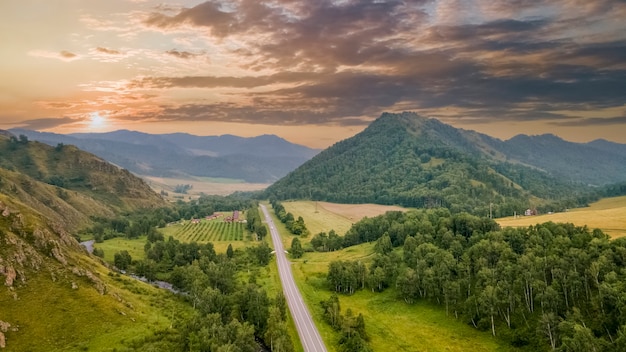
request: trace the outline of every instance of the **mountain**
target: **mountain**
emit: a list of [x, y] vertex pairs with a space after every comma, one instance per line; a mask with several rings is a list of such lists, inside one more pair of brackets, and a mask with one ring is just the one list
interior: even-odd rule
[[0, 281], [4, 288], [0, 293], [0, 350], [33, 351], [102, 350], [103, 346], [119, 346], [119, 341], [152, 333], [144, 327], [149, 325], [162, 326], [171, 323], [154, 319], [156, 315], [167, 316], [174, 307], [165, 308], [167, 302], [163, 293], [148, 285], [132, 279], [117, 276], [97, 258], [88, 254], [78, 243], [75, 234], [93, 224], [93, 218], [108, 218], [146, 209], [167, 208], [168, 204], [141, 179], [95, 156], [68, 145], [52, 147], [42, 143], [29, 141], [23, 136], [19, 138], [0, 130]]
[[595, 186], [610, 184], [626, 180], [626, 145], [619, 144], [600, 140], [584, 144], [566, 141], [552, 134], [546, 134], [538, 136], [519, 135], [502, 143], [498, 147], [507, 157], [511, 161], [516, 161], [539, 168], [560, 179], [575, 182], [580, 182]]
[[[482, 215], [504, 216], [522, 212], [526, 209], [546, 206], [564, 208], [571, 206], [562, 201], [567, 198], [582, 197], [589, 191], [584, 184], [593, 181], [599, 184], [619, 180], [619, 175], [594, 179], [585, 179], [589, 173], [576, 173], [572, 171], [590, 165], [603, 166], [603, 170], [622, 160], [620, 156], [602, 152], [598, 149], [563, 141], [553, 136], [537, 138], [520, 136], [506, 142], [472, 131], [457, 129], [434, 119], [425, 118], [412, 113], [393, 114], [385, 113], [362, 132], [325, 150], [268, 188], [263, 195], [280, 199], [309, 198], [334, 202], [359, 203], [397, 204], [410, 207], [423, 207], [444, 206], [454, 211], [466, 211]], [[572, 175], [564, 177], [555, 160], [556, 156], [564, 158]], [[584, 152], [584, 158], [596, 159], [587, 164], [570, 156]], [[545, 153], [548, 158], [540, 159]], [[563, 203], [555, 205], [556, 200]]]
[[106, 133], [81, 133], [66, 135], [39, 132], [19, 129], [15, 129], [10, 132], [54, 146], [60, 143], [74, 145], [79, 148], [93, 153], [136, 174], [161, 177], [177, 177], [194, 176], [239, 179], [255, 183], [266, 183], [275, 181], [294, 169], [318, 153], [320, 151], [292, 143], [273, 135], [266, 135], [250, 138], [246, 138], [229, 135], [215, 136], [198, 136], [182, 133], [156, 135], [132, 131], [122, 130]]

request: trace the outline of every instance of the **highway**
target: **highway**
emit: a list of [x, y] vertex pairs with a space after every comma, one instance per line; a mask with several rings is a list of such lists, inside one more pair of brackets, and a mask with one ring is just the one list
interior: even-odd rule
[[266, 221], [270, 231], [275, 250], [279, 274], [282, 284], [285, 297], [292, 317], [294, 321], [302, 344], [305, 352], [326, 352], [327, 350], [319, 332], [315, 325], [309, 312], [295, 283], [292, 273], [290, 263], [287, 259], [280, 236], [265, 205], [261, 205]]

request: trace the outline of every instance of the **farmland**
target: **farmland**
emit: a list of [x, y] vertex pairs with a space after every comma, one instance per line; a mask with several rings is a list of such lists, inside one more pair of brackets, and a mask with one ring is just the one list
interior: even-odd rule
[[305, 219], [305, 223], [311, 234], [315, 234], [332, 230], [342, 235], [356, 222], [366, 216], [371, 217], [385, 213], [387, 211], [401, 211], [406, 209], [401, 207], [372, 204], [341, 204], [324, 202], [308, 201], [297, 201], [293, 202], [282, 202], [287, 212], [291, 212], [296, 217], [301, 216]]
[[626, 236], [626, 202], [626, 196], [620, 197], [606, 198], [592, 204], [588, 207], [583, 208], [571, 209], [567, 212], [540, 215], [536, 216], [523, 216], [502, 218], [496, 220], [502, 227], [525, 227], [540, 223], [549, 222], [549, 221], [556, 222], [572, 223], [577, 226], [587, 226], [591, 229], [599, 228], [604, 232], [614, 238]]
[[203, 220], [195, 224], [194, 222], [188, 221], [180, 227], [178, 232], [173, 236], [177, 239], [183, 242], [208, 242], [231, 241], [244, 241], [244, 224], [237, 222], [228, 222], [216, 220]]

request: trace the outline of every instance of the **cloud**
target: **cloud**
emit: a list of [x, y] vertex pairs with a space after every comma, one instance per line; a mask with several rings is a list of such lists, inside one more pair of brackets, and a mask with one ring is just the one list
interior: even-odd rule
[[33, 50], [27, 53], [31, 56], [45, 58], [56, 59], [68, 62], [76, 60], [80, 58], [80, 56], [74, 53], [64, 50], [57, 52], [45, 50]]
[[110, 49], [102, 47], [97, 47], [96, 50], [99, 53], [110, 55], [120, 55], [123, 54], [119, 51], [118, 50]]
[[[383, 111], [410, 110], [433, 116], [444, 116], [480, 123], [492, 120], [601, 124], [613, 120], [573, 119], [562, 111], [583, 111], [606, 110], [626, 104], [626, 34], [622, 20], [626, 14], [626, 2], [606, 0], [513, 0], [504, 2], [451, 0], [377, 1], [343, 0], [294, 1], [288, 0], [211, 0], [189, 7], [174, 5], [138, 6], [141, 10], [101, 16], [83, 14], [80, 20], [89, 30], [114, 34], [119, 41], [106, 41], [107, 45], [124, 49], [89, 45], [89, 58], [108, 63], [121, 63], [114, 72], [133, 72], [133, 76], [110, 78], [111, 82], [89, 81], [77, 85], [85, 92], [110, 92], [109, 104], [121, 114], [139, 111], [137, 119], [201, 121], [226, 121], [293, 125], [318, 124], [363, 125]], [[68, 61], [80, 58], [72, 52], [39, 52], [34, 55]], [[152, 96], [149, 103], [127, 97]]]
[[27, 120], [22, 122], [19, 128], [22, 128], [32, 130], [42, 130], [49, 129], [57, 127], [64, 125], [71, 124], [78, 122], [79, 120], [67, 117], [61, 118], [44, 118]]
[[167, 54], [174, 57], [185, 60], [191, 59], [201, 55], [203, 54], [194, 53], [186, 51], [180, 51], [176, 49], [172, 49], [165, 52]]
[[582, 118], [572, 118], [566, 121], [560, 121], [551, 123], [554, 125], [561, 126], [591, 127], [589, 126], [607, 126], [618, 125], [622, 126], [626, 125], [626, 116], [618, 116], [614, 117], [610, 117]]

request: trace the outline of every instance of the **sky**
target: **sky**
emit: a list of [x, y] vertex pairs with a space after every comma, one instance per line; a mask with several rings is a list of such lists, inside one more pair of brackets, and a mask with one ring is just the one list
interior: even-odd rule
[[567, 140], [583, 142], [601, 138], [626, 144], [626, 0], [443, 0], [439, 1], [275, 0], [190, 1], [114, 0], [0, 0], [0, 129], [21, 128], [60, 133], [101, 132], [124, 129], [155, 133], [186, 132], [198, 135], [236, 134], [242, 137], [273, 133], [296, 143], [322, 149], [359, 132], [384, 112], [412, 111], [461, 128], [471, 129], [504, 139], [520, 134], [556, 134]]

